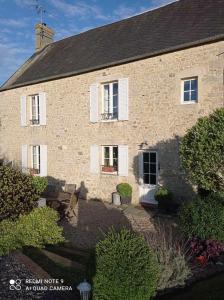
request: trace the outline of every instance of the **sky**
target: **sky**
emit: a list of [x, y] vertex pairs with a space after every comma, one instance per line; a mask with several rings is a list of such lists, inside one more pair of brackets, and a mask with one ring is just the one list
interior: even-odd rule
[[34, 28], [36, 23], [39, 23], [41, 19], [36, 7], [37, 5], [43, 7], [45, 11], [43, 21], [55, 31], [55, 41], [84, 31], [120, 20], [167, 4], [176, 0], [0, 0], [0, 85], [4, 83], [35, 51], [35, 33]]

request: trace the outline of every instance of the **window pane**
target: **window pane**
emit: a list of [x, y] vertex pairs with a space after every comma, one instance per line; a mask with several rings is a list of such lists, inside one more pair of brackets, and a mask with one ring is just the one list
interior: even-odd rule
[[150, 175], [150, 184], [155, 185], [156, 185], [156, 175]]
[[197, 79], [192, 79], [191, 82], [191, 90], [197, 90]]
[[143, 162], [149, 162], [149, 153], [147, 152], [143, 152]]
[[189, 91], [190, 89], [190, 80], [186, 80], [185, 82], [184, 80], [184, 91]]
[[143, 177], [144, 183], [145, 184], [149, 184], [149, 174], [144, 174], [144, 179]]
[[197, 91], [192, 91], [191, 94], [191, 100], [193, 101], [197, 101]]
[[190, 101], [190, 92], [184, 92], [184, 101]]
[[150, 164], [150, 173], [155, 174], [156, 174], [156, 164]]
[[113, 86], [113, 95], [118, 95], [118, 83], [114, 83]]
[[104, 158], [108, 158], [109, 160], [109, 147], [104, 147]]
[[151, 152], [150, 155], [150, 162], [155, 163], [156, 163], [156, 153], [155, 152]]
[[104, 112], [107, 113], [109, 112], [109, 85], [104, 85]]
[[149, 171], [149, 163], [144, 163], [143, 168], [144, 173], [149, 173], [147, 174], [151, 173]]
[[113, 147], [113, 158], [116, 158], [117, 160], [118, 156], [118, 147]]

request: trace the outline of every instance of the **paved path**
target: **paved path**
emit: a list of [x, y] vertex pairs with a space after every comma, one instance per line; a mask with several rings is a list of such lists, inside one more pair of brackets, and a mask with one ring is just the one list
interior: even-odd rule
[[115, 229], [119, 229], [123, 227], [130, 228], [138, 232], [144, 233], [153, 230], [153, 223], [150, 214], [143, 209], [138, 209], [131, 206], [127, 207], [118, 208], [110, 204], [105, 203], [97, 201], [93, 201], [79, 200], [79, 201], [76, 207], [76, 217], [73, 218], [70, 223], [62, 220], [61, 224], [64, 228], [65, 235], [67, 239], [77, 247], [84, 248], [92, 248], [108, 229], [113, 226]]

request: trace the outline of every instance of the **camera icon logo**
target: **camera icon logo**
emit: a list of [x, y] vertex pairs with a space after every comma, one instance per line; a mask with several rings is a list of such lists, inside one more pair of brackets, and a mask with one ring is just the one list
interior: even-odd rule
[[9, 285], [10, 290], [21, 290], [21, 281], [22, 280], [18, 279], [13, 280], [15, 279], [10, 279], [9, 281], [10, 287]]

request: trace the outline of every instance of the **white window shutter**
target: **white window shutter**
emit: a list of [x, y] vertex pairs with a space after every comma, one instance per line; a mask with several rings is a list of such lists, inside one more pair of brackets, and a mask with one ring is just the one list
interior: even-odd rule
[[118, 119], [121, 120], [128, 120], [128, 100], [129, 96], [128, 89], [129, 91], [128, 82], [128, 78], [121, 78], [123, 79], [119, 79], [118, 84]]
[[119, 145], [118, 148], [118, 172], [119, 176], [128, 176], [128, 146], [126, 145]]
[[27, 114], [26, 99], [26, 95], [25, 97], [24, 95], [20, 97], [20, 101], [21, 113], [20, 111], [21, 115], [21, 126], [27, 126]]
[[99, 172], [99, 146], [97, 145], [91, 145], [90, 150], [90, 172], [94, 174], [98, 174]]
[[47, 145], [40, 145], [40, 176], [44, 177], [47, 176]]
[[21, 150], [21, 159], [22, 171], [23, 173], [27, 173], [28, 169], [28, 146], [26, 145], [22, 145]]
[[139, 184], [142, 185], [144, 181], [143, 180], [143, 153], [142, 151], [138, 153], [138, 172]]
[[39, 94], [39, 98], [40, 114], [40, 125], [46, 125], [46, 93], [42, 92], [40, 92]]
[[90, 122], [95, 123], [99, 122], [98, 121], [98, 116], [99, 112], [98, 107], [98, 84], [92, 84], [90, 87]]

